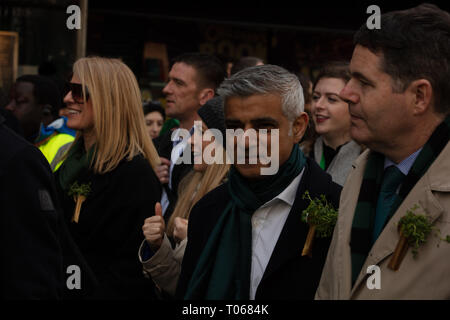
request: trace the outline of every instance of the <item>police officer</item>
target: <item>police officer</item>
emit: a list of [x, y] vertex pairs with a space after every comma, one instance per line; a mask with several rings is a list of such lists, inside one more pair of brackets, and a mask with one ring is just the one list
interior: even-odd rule
[[24, 140], [4, 125], [5, 119], [0, 114], [0, 149], [7, 152], [0, 152], [0, 204], [1, 226], [2, 295], [2, 299], [56, 299], [61, 297], [63, 284], [62, 259], [59, 230], [60, 217], [54, 201], [56, 197], [52, 173], [47, 161], [38, 149]]
[[65, 151], [67, 151], [74, 139], [75, 132], [71, 129], [67, 128], [66, 123], [67, 119], [63, 118], [58, 118], [58, 112], [62, 103], [61, 93], [55, 83], [51, 80], [43, 76], [35, 75], [23, 75], [17, 79], [13, 87], [11, 100], [5, 108], [13, 113], [18, 120], [22, 129], [25, 138], [39, 148], [51, 165], [52, 170], [56, 170], [59, 166]]

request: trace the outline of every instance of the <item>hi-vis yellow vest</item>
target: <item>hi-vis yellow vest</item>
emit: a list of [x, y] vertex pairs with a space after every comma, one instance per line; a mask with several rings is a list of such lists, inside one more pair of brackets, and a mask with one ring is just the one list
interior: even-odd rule
[[43, 153], [50, 165], [53, 171], [56, 171], [62, 163], [63, 161], [61, 160], [64, 155], [65, 151], [67, 151], [71, 144], [75, 139], [72, 135], [61, 133], [55, 133], [48, 138], [38, 145], [39, 150]]

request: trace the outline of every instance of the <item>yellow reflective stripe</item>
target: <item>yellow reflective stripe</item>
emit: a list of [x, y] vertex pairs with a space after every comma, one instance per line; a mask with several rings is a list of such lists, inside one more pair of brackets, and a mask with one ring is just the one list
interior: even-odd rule
[[53, 172], [56, 172], [62, 164], [64, 161], [65, 160], [61, 160], [55, 167], [53, 170]]
[[59, 149], [60, 148], [66, 144], [72, 142], [74, 139], [74, 137], [68, 134], [63, 134], [62, 133], [55, 135], [55, 136], [45, 143], [39, 146], [39, 149], [43, 154], [46, 158], [49, 163], [51, 163], [56, 155]]

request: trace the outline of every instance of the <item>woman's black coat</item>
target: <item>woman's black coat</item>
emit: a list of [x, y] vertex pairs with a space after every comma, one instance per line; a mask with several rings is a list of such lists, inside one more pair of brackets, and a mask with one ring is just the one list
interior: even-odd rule
[[[161, 189], [159, 181], [149, 163], [142, 155], [134, 157], [131, 161], [123, 160], [116, 169], [103, 175], [95, 174], [90, 170], [80, 174], [76, 181], [80, 184], [91, 183], [91, 192], [83, 204], [81, 210], [78, 223], [71, 222], [75, 206], [74, 198], [68, 196], [62, 189], [59, 183], [59, 170], [56, 175], [59, 197], [68, 229], [88, 266], [81, 267], [82, 286], [81, 290], [74, 289], [66, 292], [68, 297], [97, 298], [105, 299], [154, 298], [154, 286], [152, 280], [144, 278], [142, 271], [142, 267], [137, 254], [139, 246], [143, 239], [142, 227], [146, 218], [153, 215], [155, 203], [161, 199]], [[66, 252], [65, 265], [81, 263], [79, 256], [75, 256], [70, 252]], [[89, 277], [89, 273], [93, 273], [93, 277]]]

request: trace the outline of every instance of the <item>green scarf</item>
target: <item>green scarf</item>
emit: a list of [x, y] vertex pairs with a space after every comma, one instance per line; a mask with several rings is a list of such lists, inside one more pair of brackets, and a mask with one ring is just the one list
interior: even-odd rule
[[95, 148], [95, 145], [90, 148], [88, 152], [85, 151], [83, 139], [77, 139], [74, 143], [70, 149], [66, 158], [61, 166], [58, 171], [59, 177], [58, 181], [60, 185], [64, 191], [68, 191], [71, 185], [77, 178], [82, 172], [88, 170], [89, 167], [92, 160]]
[[[376, 206], [384, 172], [384, 155], [376, 152], [371, 152], [366, 165], [353, 221], [352, 226], [350, 247], [351, 245], [352, 271], [352, 284], [354, 284], [358, 276], [372, 246], [372, 234], [375, 222]], [[418, 181], [425, 173], [450, 140], [450, 116], [448, 116], [435, 130], [421, 150], [408, 174], [404, 179], [397, 198], [384, 225], [385, 226], [400, 205]]]
[[191, 278], [184, 298], [187, 300], [194, 299], [221, 300], [225, 299], [236, 300], [244, 300], [249, 299], [252, 246], [252, 233], [251, 216], [258, 208], [275, 197], [283, 191], [302, 170], [307, 161], [299, 147], [295, 145], [288, 160], [280, 167], [277, 174], [265, 177], [260, 180], [250, 182], [240, 175], [234, 166], [230, 169], [228, 180], [228, 191], [231, 196], [231, 200], [224, 210], [211, 233]]

